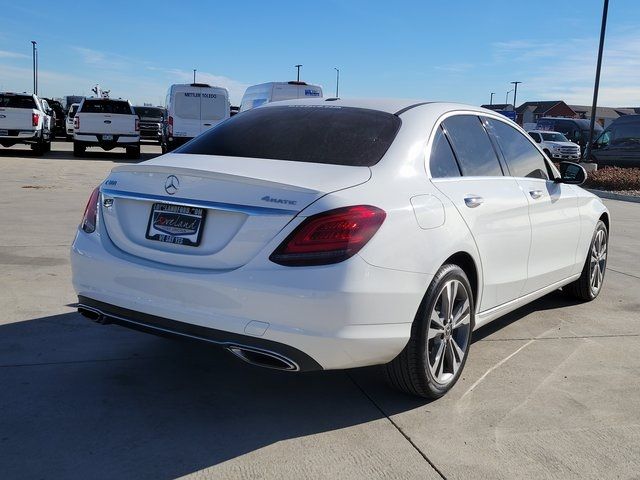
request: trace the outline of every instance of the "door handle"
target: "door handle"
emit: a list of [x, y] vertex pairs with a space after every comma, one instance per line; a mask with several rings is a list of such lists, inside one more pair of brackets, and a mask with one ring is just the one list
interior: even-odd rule
[[106, 124], [110, 124], [113, 123], [109, 120], [104, 120], [104, 123]]
[[211, 124], [209, 123], [205, 123], [204, 126], [211, 126]]
[[538, 199], [542, 197], [543, 195], [543, 191], [541, 190], [532, 190], [529, 192], [531, 197], [534, 199]]
[[481, 205], [484, 201], [483, 197], [477, 196], [468, 196], [464, 198], [464, 201], [467, 207], [471, 208], [475, 208]]

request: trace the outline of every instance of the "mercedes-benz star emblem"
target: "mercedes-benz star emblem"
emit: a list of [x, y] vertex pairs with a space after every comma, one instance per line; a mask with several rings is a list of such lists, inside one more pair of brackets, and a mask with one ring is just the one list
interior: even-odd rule
[[165, 191], [170, 195], [172, 195], [176, 193], [179, 187], [179, 180], [175, 175], [172, 175], [168, 176], [165, 182]]

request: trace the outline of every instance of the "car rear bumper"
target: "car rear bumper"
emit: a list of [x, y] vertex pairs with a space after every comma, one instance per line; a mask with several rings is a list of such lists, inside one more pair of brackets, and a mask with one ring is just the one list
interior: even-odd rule
[[104, 145], [127, 146], [137, 145], [140, 141], [140, 135], [113, 135], [113, 140], [107, 140], [109, 141], [102, 140], [102, 134], [93, 134], [75, 133], [74, 131], [74, 141], [85, 146], [98, 145], [102, 146]]
[[[408, 341], [414, 316], [433, 276], [370, 266], [359, 255], [337, 265], [304, 268], [251, 266], [251, 262], [243, 267], [223, 272], [200, 269], [178, 268], [152, 262], [124, 253], [112, 244], [105, 233], [88, 235], [79, 230], [72, 247], [71, 258], [74, 287], [79, 297], [133, 312], [134, 319], [149, 315], [177, 322], [179, 327], [202, 328], [216, 331], [216, 342], [226, 346], [234, 342], [258, 348], [263, 341], [281, 344], [302, 352], [324, 369], [339, 369], [386, 363], [399, 354]], [[278, 347], [273, 351], [286, 356], [287, 352]], [[304, 370], [305, 361], [297, 361]]]
[[8, 135], [0, 135], [0, 141], [4, 141], [16, 143], [31, 143], [36, 142], [40, 140], [40, 131], [28, 130], [18, 130], [10, 129], [7, 131]]

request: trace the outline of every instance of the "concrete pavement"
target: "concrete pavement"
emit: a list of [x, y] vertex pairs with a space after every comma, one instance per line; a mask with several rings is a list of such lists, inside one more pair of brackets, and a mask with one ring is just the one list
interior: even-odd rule
[[[640, 205], [606, 200], [613, 218], [609, 264], [603, 292], [595, 302], [575, 305], [556, 292], [477, 331], [462, 379], [448, 395], [433, 403], [388, 390], [375, 368], [348, 371], [293, 374], [263, 370], [240, 363], [226, 353], [208, 347], [159, 338], [113, 326], [98, 326], [77, 315], [71, 305], [76, 301], [70, 283], [68, 249], [90, 192], [117, 162], [126, 162], [123, 153], [88, 152], [85, 159], [74, 159], [66, 142], [56, 142], [51, 154], [35, 158], [27, 149], [0, 150], [0, 378], [0, 478], [279, 478], [639, 478], [640, 455]], [[159, 147], [143, 147], [146, 157], [159, 153]]]

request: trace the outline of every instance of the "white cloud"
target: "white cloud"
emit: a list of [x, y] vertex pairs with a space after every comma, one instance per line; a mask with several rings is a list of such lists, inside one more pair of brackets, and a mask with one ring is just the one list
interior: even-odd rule
[[[494, 57], [497, 62], [510, 61], [520, 77], [525, 71], [530, 74], [521, 78], [525, 83], [521, 87], [528, 100], [563, 100], [568, 103], [587, 105], [591, 104], [595, 78], [596, 60], [598, 43], [596, 38], [586, 39], [575, 38], [561, 43], [551, 44], [547, 42], [540, 42], [521, 40], [494, 44]], [[633, 32], [622, 35], [610, 35], [605, 44], [598, 102], [598, 105], [615, 107], [640, 105], [640, 33]]]
[[[232, 104], [238, 105], [244, 92], [249, 85], [245, 83], [220, 75], [208, 72], [197, 71], [196, 76], [196, 81], [200, 83], [206, 83], [215, 86], [226, 88], [229, 92], [230, 99]], [[161, 69], [154, 67], [147, 67], [151, 70], [159, 70], [165, 73], [169, 83], [191, 83], [193, 80], [193, 70], [184, 70], [173, 68], [165, 69]]]
[[0, 50], [0, 58], [29, 58], [28, 55], [23, 54], [21, 53], [8, 51], [4, 50]]

